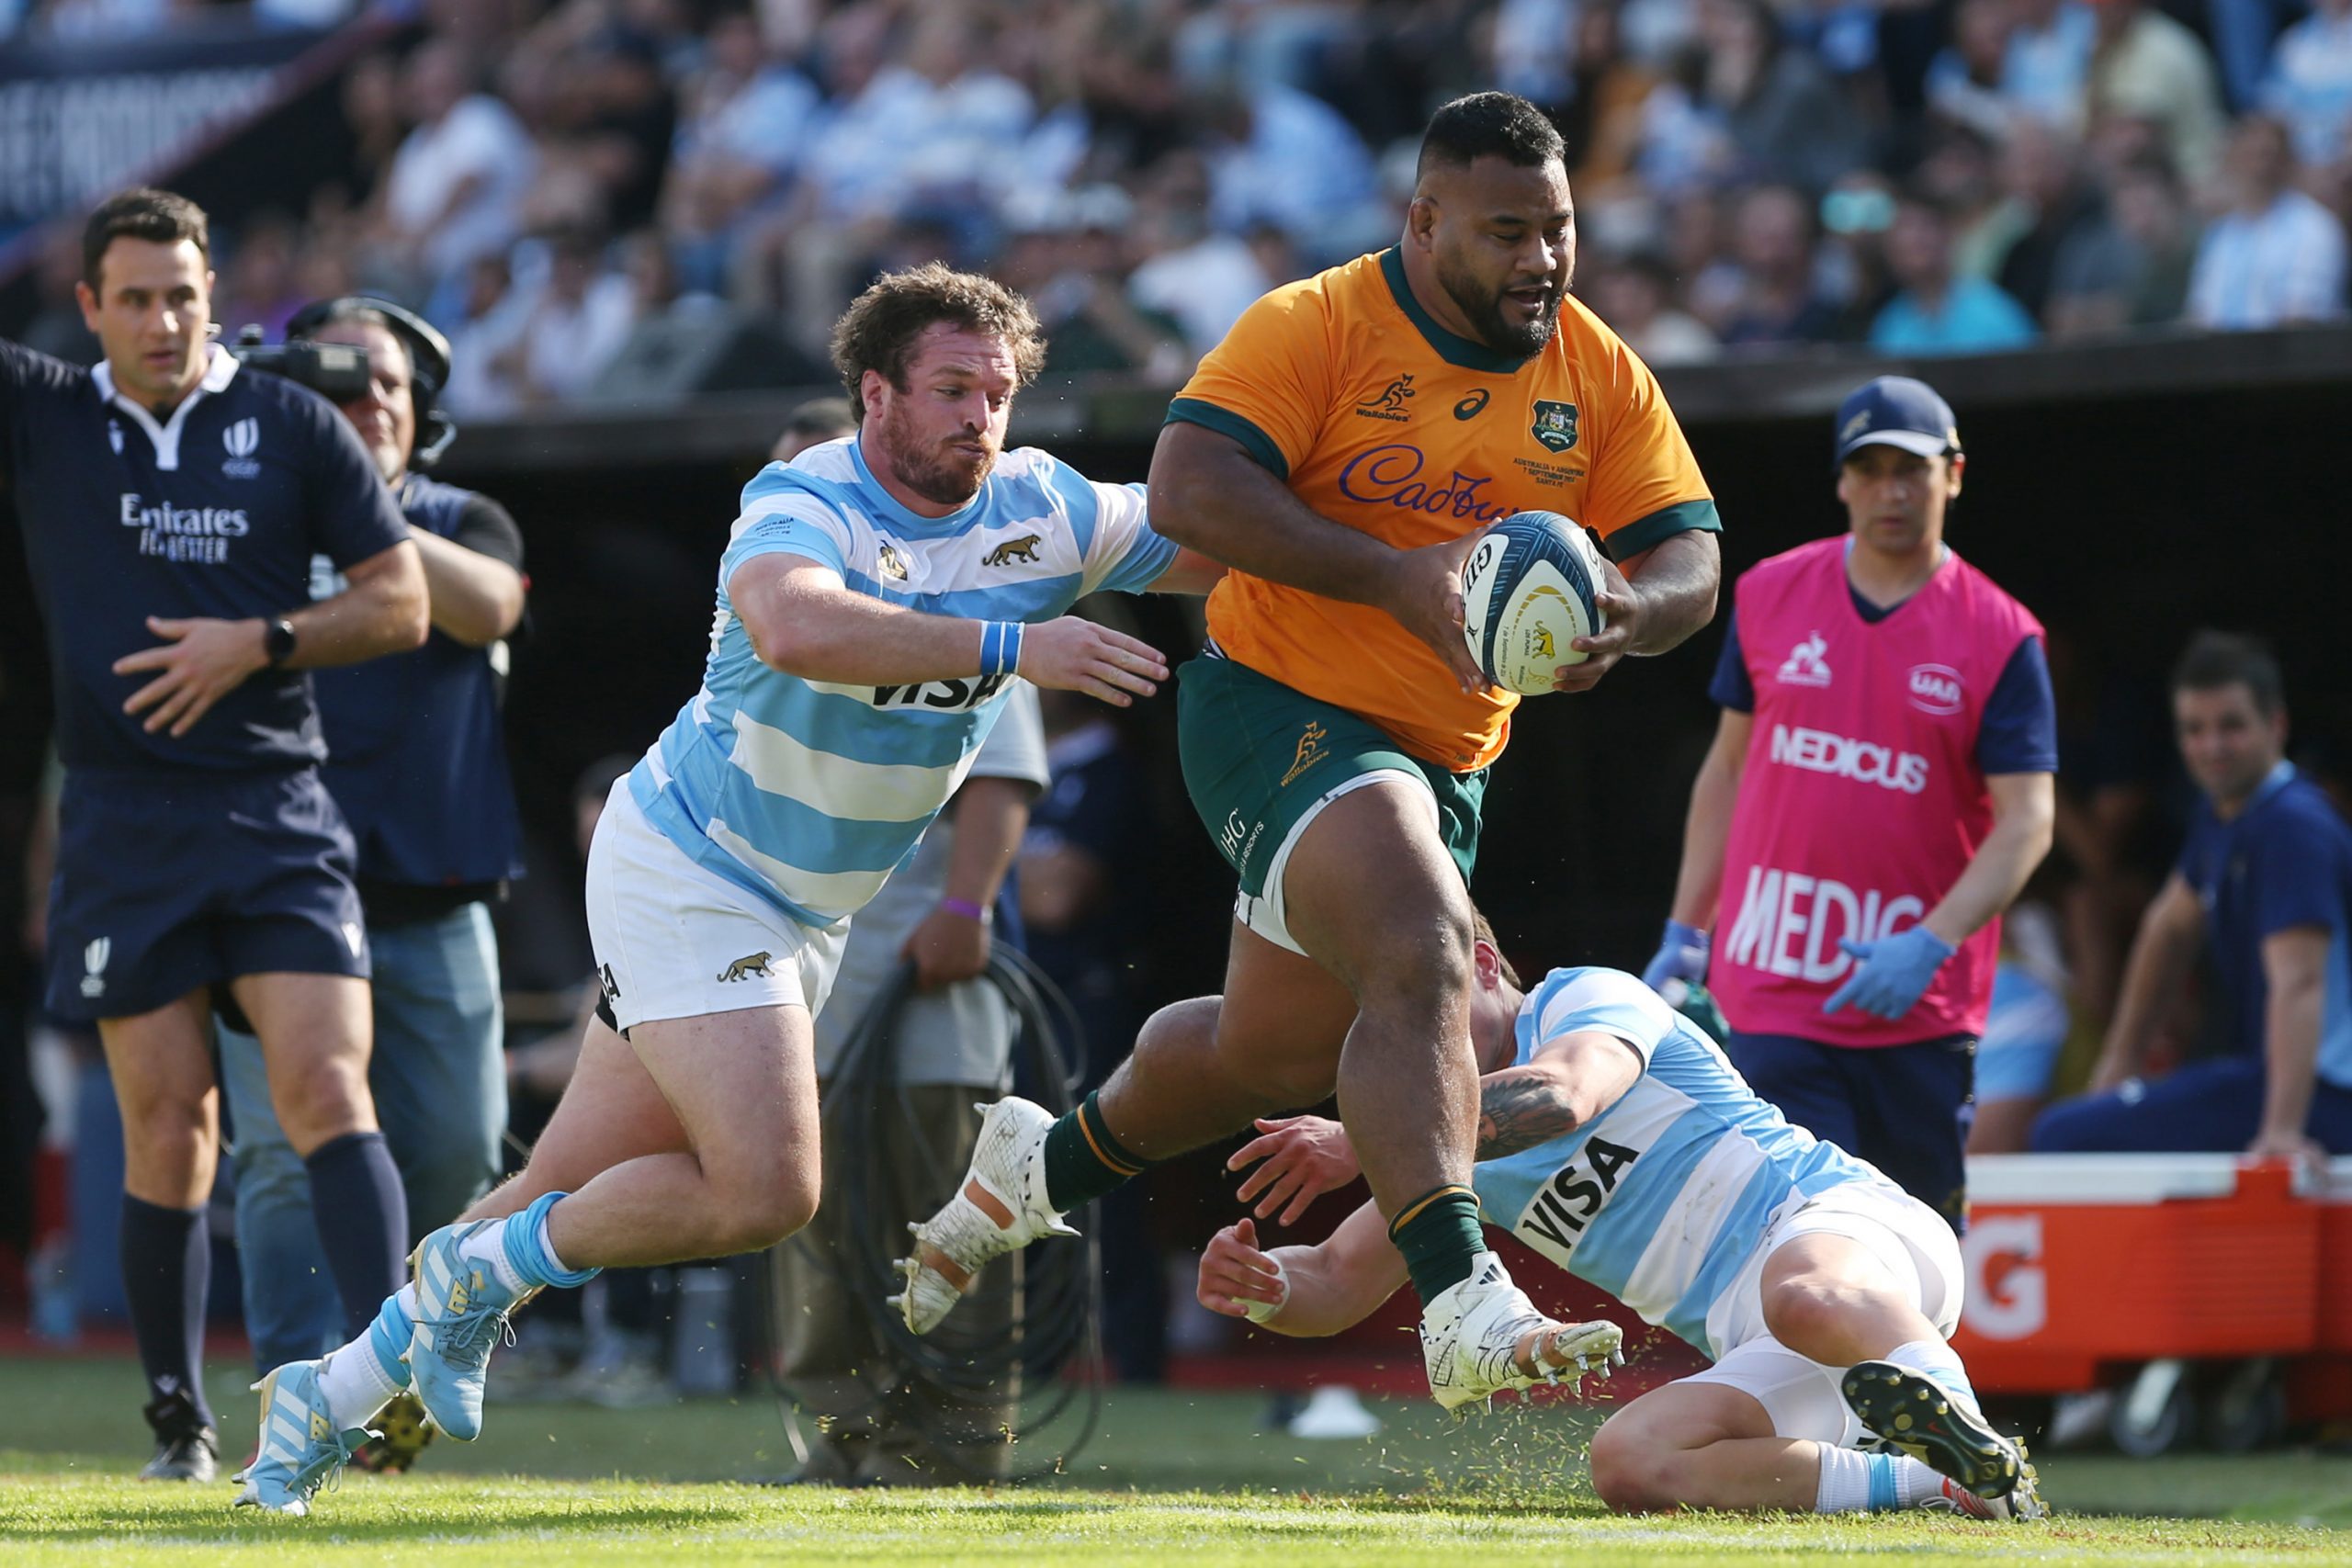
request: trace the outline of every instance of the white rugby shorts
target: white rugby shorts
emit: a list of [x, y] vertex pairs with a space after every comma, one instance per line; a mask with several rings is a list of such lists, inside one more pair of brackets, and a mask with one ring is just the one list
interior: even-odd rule
[[1396, 782], [1408, 785], [1426, 807], [1433, 829], [1442, 828], [1437, 799], [1427, 779], [1415, 771], [1392, 768], [1376, 768], [1344, 778], [1321, 795], [1295, 819], [1269, 863], [1259, 896], [1238, 892], [1234, 918], [1256, 934], [1294, 953], [1310, 957], [1288, 930], [1285, 909], [1285, 879], [1289, 858], [1309, 826], [1335, 801], [1361, 788], [1378, 784]]
[[1890, 1185], [1856, 1181], [1832, 1189], [1778, 1216], [1737, 1280], [1710, 1312], [1705, 1329], [1718, 1354], [1713, 1366], [1683, 1381], [1719, 1383], [1750, 1394], [1765, 1406], [1778, 1436], [1851, 1447], [1866, 1434], [1844, 1399], [1840, 1384], [1845, 1369], [1815, 1362], [1773, 1339], [1765, 1326], [1759, 1283], [1765, 1262], [1778, 1247], [1804, 1234], [1827, 1234], [1847, 1237], [1867, 1247], [1940, 1333], [1948, 1338], [1960, 1320], [1964, 1278], [1958, 1240], [1946, 1222], [1926, 1204]]
[[827, 928], [808, 928], [695, 861], [651, 825], [637, 804], [626, 775], [614, 785], [592, 840], [586, 873], [586, 909], [598, 979], [616, 1026], [625, 1032], [639, 1022], [702, 1016], [759, 1007], [793, 1006], [817, 1013], [831, 988], [849, 931], [847, 919]]

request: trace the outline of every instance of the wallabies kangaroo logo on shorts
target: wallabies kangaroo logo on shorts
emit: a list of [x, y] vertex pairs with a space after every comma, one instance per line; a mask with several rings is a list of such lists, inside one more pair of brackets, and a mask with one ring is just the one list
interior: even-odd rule
[[771, 966], [772, 953], [763, 951], [735, 960], [715, 976], [718, 982], [734, 982], [755, 976], [774, 977]]
[[1296, 748], [1292, 765], [1281, 782], [1284, 787], [1298, 776], [1329, 755], [1321, 744], [1329, 733], [1319, 722], [1308, 721]]
[[1030, 534], [1001, 543], [983, 558], [983, 565], [990, 567], [1007, 566], [1016, 562], [1034, 563], [1038, 561], [1037, 547], [1041, 541], [1039, 535]]

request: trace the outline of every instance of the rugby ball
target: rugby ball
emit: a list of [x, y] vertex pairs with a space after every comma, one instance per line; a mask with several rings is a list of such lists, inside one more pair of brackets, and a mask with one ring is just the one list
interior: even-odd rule
[[1532, 511], [1517, 513], [1492, 525], [1479, 539], [1464, 567], [1464, 633], [1471, 654], [1493, 684], [1528, 696], [1552, 691], [1557, 667], [1583, 662], [1589, 655], [1571, 647], [1572, 639], [1600, 629], [1604, 623], [1596, 600], [1603, 579], [1600, 554], [1585, 529], [1557, 513]]

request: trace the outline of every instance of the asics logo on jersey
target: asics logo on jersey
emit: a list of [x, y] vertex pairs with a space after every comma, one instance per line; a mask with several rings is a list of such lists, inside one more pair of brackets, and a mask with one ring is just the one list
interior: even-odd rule
[[1408, 373], [1392, 379], [1377, 395], [1358, 404], [1354, 412], [1358, 416], [1395, 423], [1408, 422], [1409, 416], [1404, 410], [1405, 401], [1417, 395], [1412, 386], [1414, 375]]
[[1504, 503], [1483, 500], [1480, 491], [1493, 482], [1487, 476], [1472, 477], [1454, 469], [1445, 480], [1433, 484], [1419, 478], [1428, 459], [1420, 448], [1397, 443], [1373, 448], [1350, 460], [1340, 475], [1340, 490], [1352, 502], [1378, 504], [1482, 524], [1497, 521], [1510, 511]]
[[1001, 544], [984, 557], [982, 564], [989, 567], [1002, 567], [1017, 562], [1035, 563], [1039, 559], [1037, 548], [1041, 542], [1039, 535], [1028, 534]]
[[1795, 646], [1777, 671], [1777, 679], [1783, 684], [1826, 687], [1831, 683], [1832, 671], [1826, 659], [1826, 639], [1815, 630]]
[[1926, 911], [1922, 899], [1906, 894], [1890, 899], [1877, 888], [1858, 892], [1838, 880], [1777, 868], [1752, 866], [1728, 937], [1717, 950], [1726, 962], [1815, 985], [1838, 980], [1850, 966], [1850, 960], [1837, 945], [1840, 936], [1869, 942], [1894, 933], [1895, 922], [1915, 923]]
[[773, 954], [765, 950], [739, 958], [730, 963], [715, 976], [718, 982], [735, 982], [756, 976], [772, 978], [774, 972], [771, 966]]
[[1008, 673], [896, 686], [878, 686], [874, 689], [873, 705], [876, 707], [898, 707], [919, 706], [952, 711], [974, 709], [997, 695], [1012, 677]]
[[1453, 417], [1458, 421], [1465, 422], [1474, 418], [1485, 410], [1490, 400], [1490, 391], [1487, 389], [1481, 388], [1458, 401], [1453, 409]]
[[1563, 453], [1575, 446], [1578, 438], [1578, 412], [1575, 403], [1554, 400], [1537, 400], [1533, 406], [1533, 418], [1530, 433], [1539, 444], [1555, 454]]
[[1773, 763], [1871, 784], [1914, 795], [1924, 791], [1931, 766], [1924, 756], [1822, 730], [1775, 724], [1769, 756]]
[[1572, 1252], [1579, 1236], [1616, 1187], [1622, 1172], [1641, 1152], [1595, 1136], [1540, 1190], [1521, 1216], [1515, 1229], [1530, 1240], [1548, 1241], [1559, 1255]]

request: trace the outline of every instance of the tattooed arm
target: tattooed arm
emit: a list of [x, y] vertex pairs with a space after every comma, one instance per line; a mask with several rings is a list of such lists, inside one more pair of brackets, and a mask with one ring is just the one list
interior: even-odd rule
[[1475, 1159], [1482, 1161], [1507, 1156], [1575, 1131], [1617, 1101], [1643, 1072], [1642, 1057], [1618, 1035], [1593, 1031], [1578, 1031], [1544, 1046], [1529, 1063], [1487, 1075], [1480, 1080], [1480, 1117]]

